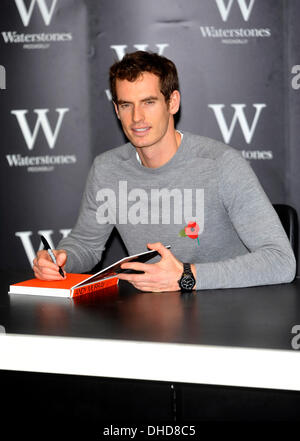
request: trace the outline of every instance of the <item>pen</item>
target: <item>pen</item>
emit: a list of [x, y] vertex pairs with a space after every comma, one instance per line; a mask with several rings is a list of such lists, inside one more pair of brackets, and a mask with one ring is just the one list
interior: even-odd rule
[[[44, 246], [44, 249], [47, 250], [53, 262], [53, 263], [57, 264], [56, 259], [52, 250], [48, 242], [44, 236], [40, 236], [41, 238], [41, 240]], [[64, 278], [64, 274], [62, 269], [59, 265], [59, 271], [60, 275]]]

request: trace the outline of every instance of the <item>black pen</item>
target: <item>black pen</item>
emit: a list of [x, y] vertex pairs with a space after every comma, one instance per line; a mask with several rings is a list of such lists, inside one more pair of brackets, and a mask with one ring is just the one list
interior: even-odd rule
[[[57, 265], [56, 259], [52, 250], [48, 242], [44, 236], [40, 236], [41, 238], [41, 240], [44, 246], [44, 249], [47, 250], [54, 264], [55, 263]], [[59, 271], [60, 275], [64, 278], [64, 274], [62, 269], [59, 265]]]

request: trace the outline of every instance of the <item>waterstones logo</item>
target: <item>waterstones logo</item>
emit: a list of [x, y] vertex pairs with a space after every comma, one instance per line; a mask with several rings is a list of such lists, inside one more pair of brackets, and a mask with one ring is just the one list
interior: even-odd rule
[[215, 0], [215, 2], [217, 6], [223, 21], [226, 22], [230, 13], [232, 7], [234, 3], [238, 5], [240, 9], [242, 17], [243, 17], [244, 21], [248, 21], [250, 17], [255, 1], [256, 0], [250, 0], [247, 6], [246, 0], [228, 0], [227, 7], [225, 4], [224, 0]]
[[[49, 43], [53, 42], [57, 42], [72, 41], [72, 33], [32, 33], [30, 34], [18, 33], [15, 31], [8, 31], [6, 32], [1, 32], [3, 39], [5, 43], [9, 43], [16, 44], [23, 43], [23, 47], [26, 49], [33, 48], [32, 46], [35, 44], [35, 48], [47, 48], [45, 46], [50, 47]], [[47, 44], [42, 47], [37, 47], [37, 43], [47, 43]]]
[[10, 155], [6, 155], [6, 157], [9, 167], [27, 167], [27, 172], [48, 172], [54, 170], [54, 166], [59, 165], [65, 165], [74, 164], [78, 161], [75, 155], [57, 155], [35, 156], [23, 156], [20, 154], [12, 154]]
[[37, 5], [40, 11], [42, 17], [46, 26], [49, 26], [56, 6], [57, 0], [53, 0], [49, 8], [47, 5], [46, 0], [31, 0], [28, 10], [25, 5], [24, 0], [15, 0], [15, 3], [20, 15], [22, 21], [24, 26], [26, 27], [29, 25], [31, 18], [35, 5]]
[[100, 204], [96, 212], [96, 219], [99, 224], [130, 224], [135, 225], [139, 224], [164, 225], [176, 224], [181, 225], [197, 220], [199, 228], [198, 234], [202, 233], [204, 229], [204, 189], [185, 189], [153, 188], [148, 192], [141, 188], [134, 188], [129, 191], [127, 181], [119, 181], [117, 192], [110, 188], [104, 188], [98, 191], [96, 195], [96, 199]]
[[224, 143], [230, 143], [234, 130], [238, 123], [244, 136], [245, 142], [248, 144], [250, 144], [254, 135], [262, 110], [267, 107], [265, 103], [256, 103], [252, 105], [255, 109], [255, 113], [251, 123], [249, 123], [244, 110], [247, 107], [246, 104], [240, 103], [238, 104], [230, 104], [234, 111], [230, 124], [227, 123], [223, 112], [224, 107], [225, 109], [225, 104], [209, 104], [208, 107], [212, 109], [223, 137]]
[[[223, 138], [224, 143], [229, 144], [235, 131], [240, 130], [243, 135], [244, 139], [247, 144], [251, 144], [256, 131], [257, 126], [263, 110], [268, 106], [264, 103], [255, 103], [251, 105], [255, 110], [252, 120], [249, 117], [249, 111], [246, 104], [242, 103], [230, 105], [233, 110], [233, 113], [230, 120], [225, 104], [209, 104], [208, 106], [213, 112]], [[244, 158], [248, 160], [272, 160], [274, 156], [272, 150], [242, 150], [241, 153]], [[225, 119], [224, 110], [225, 110], [227, 117]], [[253, 115], [253, 109], [251, 112]]]
[[[267, 28], [236, 27], [232, 28], [217, 28], [214, 26], [209, 25], [207, 26], [200, 26], [200, 30], [203, 38], [210, 38], [219, 40], [222, 44], [247, 44], [251, 39], [260, 38], [271, 37], [271, 30]], [[219, 12], [223, 22], [227, 22], [231, 14], [232, 9], [235, 7], [239, 7], [242, 19], [246, 22], [248, 22], [250, 18], [255, 2], [255, 0], [250, 0], [247, 4], [246, 0], [229, 0], [226, 5], [225, 0], [215, 0], [215, 3]]]
[[[37, 115], [36, 121], [33, 130], [30, 129], [27, 119], [28, 110], [24, 109], [20, 110], [12, 110], [11, 114], [15, 116], [25, 142], [29, 151], [33, 150], [40, 130], [42, 131], [48, 144], [49, 149], [54, 149], [63, 121], [65, 114], [70, 110], [67, 108], [57, 108], [56, 111], [58, 114], [56, 125], [52, 131], [48, 118], [49, 109], [34, 109], [33, 113]], [[76, 163], [77, 159], [75, 155], [57, 155], [35, 156], [23, 156], [20, 154], [8, 154], [6, 157], [9, 167], [27, 167], [27, 171], [32, 172], [44, 172], [53, 171], [56, 165], [67, 165]]]
[[[1, 32], [3, 40], [6, 44], [23, 44], [23, 49], [46, 49], [50, 47], [50, 43], [57, 42], [65, 42], [72, 41], [72, 33], [19, 33], [14, 30], [12, 31], [5, 31]], [[33, 0], [26, 6], [24, 0], [15, 0], [15, 4], [17, 8], [24, 27], [29, 27], [34, 10], [38, 8], [45, 25], [46, 26], [50, 26], [55, 9], [58, 0], [54, 0], [50, 3], [45, 0]]]
[[25, 141], [29, 150], [32, 150], [36, 141], [37, 136], [40, 128], [42, 128], [50, 149], [54, 148], [63, 121], [64, 115], [70, 110], [67, 108], [57, 108], [56, 111], [58, 114], [56, 125], [54, 130], [52, 131], [47, 115], [50, 109], [34, 109], [33, 113], [34, 112], [37, 116], [35, 126], [32, 132], [31, 131], [28, 124], [27, 119], [28, 110], [24, 109], [20, 110], [12, 110], [11, 112], [16, 118], [23, 135]]

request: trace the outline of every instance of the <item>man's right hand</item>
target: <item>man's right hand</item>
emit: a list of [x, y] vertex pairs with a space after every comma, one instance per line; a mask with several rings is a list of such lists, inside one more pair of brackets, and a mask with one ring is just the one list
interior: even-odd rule
[[64, 266], [66, 262], [67, 258], [67, 254], [65, 250], [52, 250], [56, 258], [57, 264], [58, 265], [54, 264], [49, 254], [46, 250], [38, 251], [37, 255], [33, 262], [33, 270], [36, 278], [43, 280], [63, 280], [62, 276], [60, 275], [58, 266], [61, 266], [64, 272], [65, 276], [67, 275], [64, 270]]

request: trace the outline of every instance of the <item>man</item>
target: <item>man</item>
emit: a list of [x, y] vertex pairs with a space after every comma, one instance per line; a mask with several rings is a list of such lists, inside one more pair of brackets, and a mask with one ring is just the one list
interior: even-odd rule
[[[122, 266], [144, 272], [137, 274], [120, 274], [118, 278], [130, 281], [138, 290], [151, 291], [165, 291], [239, 287], [292, 282], [295, 275], [295, 259], [288, 240], [277, 216], [251, 168], [238, 151], [220, 142], [207, 138], [177, 131], [174, 124], [174, 116], [180, 107], [180, 96], [176, 67], [171, 61], [156, 54], [139, 51], [127, 55], [110, 68], [110, 85], [116, 113], [129, 143], [101, 154], [95, 159], [88, 178], [77, 223], [70, 235], [59, 243], [56, 253], [57, 263], [70, 272], [86, 272], [95, 266], [100, 259], [106, 242], [114, 226], [117, 228], [130, 255], [145, 251], [147, 247], [158, 251], [162, 258], [156, 263], [127, 263]], [[49, 280], [59, 279], [58, 267], [50, 259], [47, 252], [41, 250], [34, 261], [34, 270], [36, 277]], [[171, 250], [166, 249], [165, 245], [171, 245]]]

